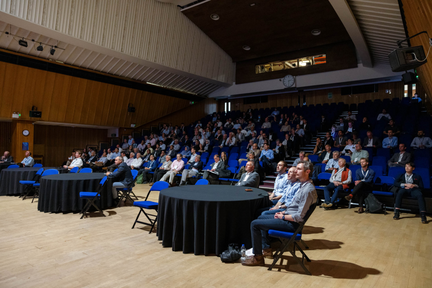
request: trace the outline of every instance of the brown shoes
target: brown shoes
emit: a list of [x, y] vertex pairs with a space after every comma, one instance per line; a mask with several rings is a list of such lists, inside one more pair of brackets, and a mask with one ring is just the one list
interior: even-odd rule
[[363, 208], [359, 208], [356, 212], [355, 210], [356, 213], [360, 214], [364, 213], [364, 209]]
[[333, 204], [331, 203], [326, 204], [328, 203], [326, 203], [324, 203], [320, 205], [324, 208], [329, 208], [333, 206]]
[[353, 197], [351, 195], [347, 195], [346, 197], [345, 195], [345, 199], [348, 201], [350, 201]]
[[265, 264], [263, 255], [259, 255], [255, 256], [246, 256], [246, 258], [244, 262], [242, 262], [242, 265], [249, 266], [264, 266]]
[[264, 258], [273, 259], [273, 252], [272, 248], [270, 248], [262, 250], [263, 254], [263, 256]]

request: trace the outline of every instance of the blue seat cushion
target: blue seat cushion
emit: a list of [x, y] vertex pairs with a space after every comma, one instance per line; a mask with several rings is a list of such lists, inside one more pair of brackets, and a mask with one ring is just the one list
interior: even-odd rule
[[157, 202], [149, 201], [134, 201], [133, 205], [139, 207], [147, 209], [156, 209], [158, 207], [158, 203]]
[[33, 186], [36, 187], [40, 187], [40, 183], [34, 183]]
[[392, 196], [394, 195], [393, 192], [379, 191], [373, 191], [371, 192], [375, 195], [388, 196]]
[[28, 181], [23, 180], [19, 181], [20, 184], [27, 185], [32, 185], [36, 183], [35, 181]]
[[121, 188], [116, 188], [117, 191], [121, 191], [119, 190], [124, 191], [128, 191], [132, 189], [129, 187], [119, 187]]
[[[269, 230], [268, 233], [271, 236], [276, 237], [287, 238], [287, 239], [291, 238], [294, 234], [295, 233], [282, 231], [276, 230]], [[301, 240], [301, 234], [297, 234], [295, 239], [296, 241]]]
[[96, 192], [80, 192], [80, 198], [93, 198], [99, 194]]
[[219, 178], [219, 180], [224, 181], [230, 181], [230, 179], [228, 178]]
[[233, 179], [229, 179], [229, 181], [235, 182], [239, 182], [240, 179], [235, 179], [231, 178]]

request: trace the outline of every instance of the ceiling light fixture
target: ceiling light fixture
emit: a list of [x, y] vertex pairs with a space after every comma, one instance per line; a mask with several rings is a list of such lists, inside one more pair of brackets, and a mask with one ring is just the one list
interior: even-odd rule
[[244, 50], [248, 51], [252, 48], [251, 47], [247, 45], [243, 45], [242, 47]]
[[55, 50], [53, 46], [50, 50], [50, 54], [53, 55], [54, 55], [54, 54], [56, 50]]
[[210, 17], [212, 20], [216, 21], [220, 19], [219, 15], [217, 14], [211, 14]]
[[255, 3], [250, 3], [251, 8], [252, 7], [256, 5]]
[[321, 30], [317, 29], [313, 29], [311, 32], [312, 35], [317, 36], [321, 34]]
[[36, 48], [38, 52], [39, 51], [43, 51], [43, 47], [41, 42], [40, 45]]
[[24, 47], [28, 47], [28, 45], [27, 41], [24, 40], [24, 38], [18, 41], [19, 45]]

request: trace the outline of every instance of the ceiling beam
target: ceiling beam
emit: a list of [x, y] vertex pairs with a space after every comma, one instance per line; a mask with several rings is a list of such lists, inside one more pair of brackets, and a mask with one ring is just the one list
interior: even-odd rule
[[364, 67], [373, 67], [372, 59], [370, 54], [364, 37], [356, 19], [349, 5], [346, 0], [329, 0], [335, 11], [342, 22], [344, 26], [351, 38], [356, 48], [357, 52]]

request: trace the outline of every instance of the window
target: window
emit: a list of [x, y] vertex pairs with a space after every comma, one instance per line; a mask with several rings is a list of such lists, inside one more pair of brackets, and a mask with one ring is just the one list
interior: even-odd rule
[[408, 85], [404, 85], [404, 97], [408, 97]]
[[232, 111], [231, 110], [231, 102], [229, 101], [230, 102], [225, 102], [225, 104], [223, 105], [225, 105], [224, 109], [225, 113], [228, 112]]
[[416, 93], [416, 84], [412, 84], [412, 96], [413, 98]]
[[306, 67], [315, 65], [326, 64], [326, 54], [322, 54], [320, 55], [304, 57], [296, 59], [281, 61], [275, 61], [263, 64], [255, 65], [256, 74], [260, 74], [265, 73], [276, 71], [287, 70], [298, 68]]

